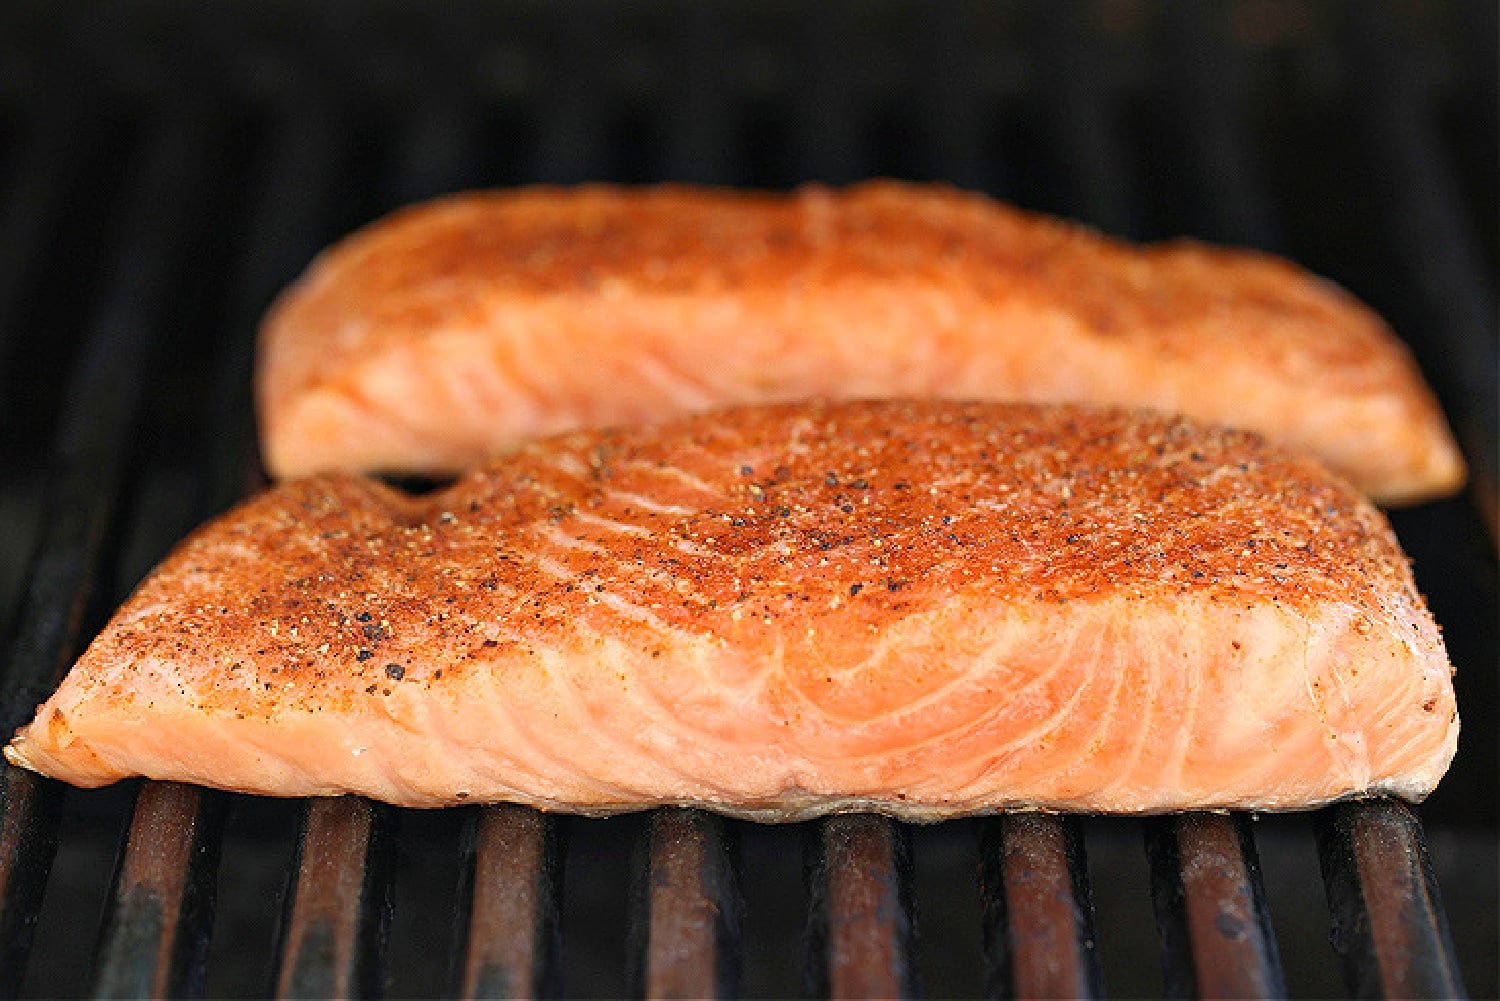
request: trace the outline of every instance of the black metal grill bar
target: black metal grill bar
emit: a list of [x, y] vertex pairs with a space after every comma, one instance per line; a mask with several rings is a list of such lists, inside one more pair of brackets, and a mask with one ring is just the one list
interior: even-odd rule
[[851, 92], [855, 75], [848, 72], [852, 46], [845, 44], [854, 22], [855, 7], [840, 3], [823, 3], [810, 6], [802, 19], [796, 49], [796, 91], [792, 98], [789, 166], [792, 179], [845, 184], [862, 178], [868, 169], [865, 137], [860, 132], [864, 124], [859, 96]]
[[1166, 956], [1166, 994], [1172, 997], [1286, 997], [1286, 990], [1262, 888], [1256, 852], [1245, 816], [1233, 816], [1197, 813], [1156, 819], [1147, 824], [1147, 843], [1152, 866], [1152, 893]]
[[[1456, 996], [1463, 993], [1418, 818], [1405, 806], [1383, 799], [1323, 812], [1319, 818], [1320, 855], [1335, 928], [1334, 945], [1343, 957], [1349, 987], [1363, 997], [1381, 993], [1381, 984], [1371, 980], [1378, 969], [1383, 977], [1387, 996]], [[1390, 163], [1402, 204], [1397, 206], [1398, 224], [1408, 226], [1407, 267], [1416, 271], [1429, 298], [1442, 297], [1451, 281], [1461, 285], [1462, 304], [1437, 309], [1472, 314], [1484, 291], [1472, 240], [1459, 231], [1456, 245], [1433, 255], [1448, 236], [1463, 229], [1445, 164], [1436, 162], [1437, 143], [1407, 67], [1390, 67], [1384, 61], [1399, 57], [1373, 3], [1353, 12], [1365, 48], [1360, 90], [1368, 129]], [[1218, 135], [1221, 130], [1237, 129], [1241, 119], [1230, 97], [1217, 92], [1223, 84], [1222, 64], [1232, 56], [1199, 4], [1174, 6], [1174, 29], [1179, 32], [1173, 52], [1196, 52], [1175, 79], [1193, 96], [1181, 97], [1192, 134], [1241, 151], [1244, 143], [1234, 134]], [[1202, 180], [1218, 177], [1217, 196], [1206, 200], [1205, 227], [1214, 235], [1271, 249], [1282, 249], [1262, 183], [1251, 158], [1241, 152], [1229, 164], [1207, 154], [1192, 160]], [[1411, 895], [1410, 919], [1402, 919], [1382, 937], [1364, 934], [1373, 925], [1389, 925], [1395, 912], [1406, 910], [1383, 867], [1399, 861], [1408, 876], [1398, 889]], [[1493, 343], [1473, 328], [1473, 316], [1457, 318], [1458, 329], [1448, 332], [1466, 345], [1466, 354]], [[1364, 845], [1384, 844], [1385, 853], [1352, 850], [1350, 839], [1356, 826], [1366, 835]], [[1435, 268], [1458, 267], [1458, 274], [1432, 274]], [[1383, 892], [1359, 892], [1366, 882]], [[1236, 211], [1237, 205], [1257, 208], [1252, 214]], [[1494, 364], [1475, 366], [1492, 376]], [[1420, 222], [1399, 223], [1414, 212]], [[1268, 927], [1262, 931], [1268, 942], [1274, 943]]]
[[1084, 849], [1075, 819], [1042, 814], [1010, 814], [986, 821], [981, 843], [981, 880], [986, 968], [985, 995], [994, 998], [1087, 998], [1103, 996]]
[[[70, 381], [64, 403], [47, 486], [47, 511], [20, 610], [18, 630], [6, 661], [0, 722], [7, 733], [26, 720], [70, 661], [78, 643], [82, 617], [98, 581], [105, 536], [115, 519], [130, 442], [139, 411], [145, 370], [157, 337], [160, 307], [186, 223], [203, 179], [207, 138], [202, 123], [185, 114], [157, 121], [133, 160], [125, 196], [118, 270], [112, 275]], [[59, 790], [54, 784], [6, 764], [0, 834], [0, 994], [19, 991], [55, 843]]]
[[640, 959], [639, 993], [646, 998], [688, 998], [735, 997], [739, 995], [739, 897], [722, 818], [696, 810], [669, 808], [653, 811], [648, 825], [644, 894], [643, 955]]
[[[1285, 991], [1252, 839], [1242, 820], [1190, 816], [1176, 819], [1150, 839], [1167, 992], [1185, 996], [1196, 988], [1207, 996], [1283, 996]], [[1143, 221], [1122, 144], [1111, 126], [1120, 116], [1107, 106], [1112, 97], [1101, 89], [1097, 50], [1061, 5], [1045, 7], [1042, 26], [1052, 48], [1061, 55], [1057, 68], [1060, 108], [1053, 121], [1062, 155], [1070, 167], [1073, 201], [1088, 222], [1125, 235], [1138, 234]], [[1204, 170], [1238, 146], [1229, 124], [1195, 140], [1226, 147], [1218, 151], [1200, 152], [1195, 165]], [[1242, 165], [1222, 183], [1234, 185], [1239, 203], [1254, 205], [1253, 187]], [[1193, 109], [1201, 115], [1222, 113], [1225, 107], [1199, 104]], [[1211, 34], [1212, 26], [1188, 22], [1182, 29]], [[1225, 227], [1235, 224], [1237, 216], [1220, 216]]]
[[829, 817], [819, 825], [819, 836], [812, 878], [812, 909], [809, 939], [813, 994], [837, 999], [913, 997], [918, 991], [913, 956], [914, 923], [909, 889], [910, 873], [905, 832], [890, 819], [870, 814]]
[[140, 789], [109, 912], [106, 919], [90, 994], [98, 998], [201, 996], [203, 990], [225, 808], [223, 795], [179, 783], [147, 782]]
[[926, 173], [958, 186], [978, 190], [991, 190], [997, 186], [997, 165], [986, 149], [987, 139], [994, 127], [983, 106], [983, 96], [974, 83], [980, 78], [977, 47], [970, 44], [975, 10], [968, 3], [953, 2], [936, 5], [924, 16], [918, 44], [922, 60], [919, 131], [926, 154], [921, 169]]
[[279, 126], [269, 139], [266, 165], [231, 300], [227, 305], [224, 346], [216, 360], [215, 391], [207, 421], [204, 448], [209, 457], [204, 501], [205, 513], [220, 512], [264, 482], [255, 444], [252, 379], [257, 326], [267, 305], [319, 248], [344, 133], [335, 110], [319, 101], [303, 100], [296, 108], [278, 107], [273, 116]]
[[1142, 202], [1137, 193], [1132, 174], [1123, 167], [1126, 146], [1119, 139], [1116, 124], [1121, 117], [1111, 104], [1115, 97], [1107, 79], [1100, 48], [1088, 25], [1068, 3], [1042, 4], [1038, 12], [1041, 47], [1050, 54], [1044, 68], [1048, 93], [1055, 94], [1055, 111], [1047, 117], [1060, 162], [1071, 175], [1071, 209], [1079, 218], [1110, 233], [1126, 236], [1140, 236]]
[[543, 85], [544, 99], [537, 112], [538, 132], [533, 140], [523, 171], [525, 181], [542, 180], [559, 184], [586, 182], [610, 175], [608, 153], [614, 148], [609, 127], [616, 110], [607, 104], [608, 89], [598, 85], [597, 74], [610, 52], [608, 40], [591, 4], [558, 5], [547, 12], [554, 20], [552, 35], [569, 58], [551, 60], [552, 65], [572, 67], [571, 73], [550, 76]]
[[464, 886], [460, 894], [459, 939], [463, 944], [458, 973], [457, 994], [464, 998], [519, 997], [551, 997], [559, 993], [559, 907], [562, 859], [555, 821], [528, 807], [490, 806], [477, 810], [465, 845]]
[[0, 781], [0, 861], [0, 997], [11, 998], [19, 996], [42, 899], [56, 848], [61, 795], [57, 785], [28, 771], [6, 765]]
[[1495, 334], [1496, 300], [1492, 279], [1484, 265], [1476, 233], [1462, 205], [1452, 165], [1444, 154], [1428, 99], [1415, 74], [1407, 47], [1390, 26], [1384, 3], [1351, 4], [1349, 11], [1355, 78], [1351, 86], [1384, 192], [1389, 196], [1389, 211], [1384, 228], [1404, 269], [1414, 281], [1430, 321], [1423, 326], [1424, 340], [1433, 347], [1423, 358], [1443, 394], [1473, 472], [1472, 487], [1494, 542], [1500, 545], [1500, 514], [1494, 448], [1500, 432], [1494, 377], [1500, 362]]
[[[119, 877], [108, 906], [92, 991], [97, 996], [156, 996], [201, 993], [224, 811], [223, 798], [186, 785], [146, 783], [142, 788], [124, 849]], [[249, 388], [255, 321], [267, 301], [314, 249], [317, 237], [315, 196], [320, 190], [318, 179], [332, 177], [331, 131], [324, 117], [302, 113], [291, 116], [270, 145], [269, 161], [230, 310], [209, 425], [215, 432], [206, 443], [206, 486], [199, 509], [203, 516], [222, 510], [261, 481], [253, 450]]]
[[1161, 59], [1170, 107], [1201, 210], [1193, 220], [1194, 233], [1201, 237], [1269, 250], [1281, 246], [1282, 239], [1269, 188], [1257, 164], [1254, 148], [1245, 131], [1242, 90], [1244, 73], [1239, 50], [1229, 43], [1220, 6], [1190, 3], [1166, 5]]
[[69, 179], [68, 162], [79, 146], [80, 123], [75, 115], [52, 107], [47, 115], [35, 115], [3, 173], [4, 183], [0, 205], [0, 365], [6, 364], [10, 339], [18, 334], [14, 322], [17, 298], [39, 264], [48, 223], [55, 218]]
[[1351, 992], [1357, 997], [1422, 998], [1460, 998], [1466, 996], [1421, 824], [1412, 808], [1385, 798], [1344, 804], [1318, 814], [1317, 827], [1320, 860], [1333, 921], [1333, 946], [1340, 956]]
[[736, 118], [724, 77], [725, 26], [720, 12], [709, 5], [693, 5], [683, 11], [672, 40], [677, 62], [673, 88], [666, 96], [671, 111], [660, 116], [668, 128], [660, 145], [660, 176], [668, 180], [696, 183], [721, 183], [741, 174], [732, 126]]
[[359, 797], [341, 797], [308, 801], [299, 846], [295, 886], [286, 920], [275, 990], [277, 998], [342, 998], [379, 996], [383, 982], [384, 939], [390, 908], [389, 842], [393, 811]]

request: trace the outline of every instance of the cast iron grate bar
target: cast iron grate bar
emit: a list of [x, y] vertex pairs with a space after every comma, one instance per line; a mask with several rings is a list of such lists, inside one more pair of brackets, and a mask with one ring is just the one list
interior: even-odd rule
[[270, 142], [267, 171], [254, 211], [253, 221], [226, 321], [227, 341], [217, 360], [218, 368], [204, 446], [210, 457], [205, 506], [208, 513], [220, 512], [265, 481], [257, 456], [253, 407], [253, 365], [257, 328], [266, 306], [319, 249], [328, 200], [334, 191], [337, 159], [345, 137], [334, 108], [305, 98], [294, 108], [278, 108], [273, 117], [282, 124]]
[[[1355, 992], [1367, 997], [1381, 992], [1380, 983], [1370, 981], [1378, 969], [1390, 996], [1456, 996], [1463, 991], [1418, 819], [1408, 808], [1382, 798], [1319, 814], [1320, 850], [1334, 924], [1334, 945], [1344, 958], [1346, 978]], [[1429, 240], [1432, 228], [1455, 225], [1450, 197], [1428, 191], [1435, 153], [1432, 136], [1412, 138], [1410, 127], [1404, 134], [1388, 99], [1372, 98], [1367, 117], [1392, 156], [1409, 161], [1395, 172], [1404, 189], [1413, 185], [1423, 190], [1405, 195], [1422, 203], [1407, 209], [1423, 213]], [[1235, 169], [1220, 175], [1223, 198], [1209, 200], [1209, 219], [1218, 237], [1280, 249], [1269, 209], [1251, 229], [1225, 206], [1261, 203], [1262, 185], [1248, 158], [1239, 158]], [[1185, 43], [1215, 37], [1196, 9], [1176, 12]], [[1383, 842], [1387, 853], [1353, 851], [1349, 842], [1354, 829], [1364, 832], [1366, 847]], [[1405, 876], [1394, 886], [1384, 868], [1394, 862], [1406, 866]], [[1366, 75], [1380, 78], [1380, 88], [1396, 86], [1384, 68], [1370, 68]], [[1466, 288], [1471, 300], [1483, 294], [1483, 288], [1472, 274]], [[1385, 927], [1395, 921], [1396, 925], [1379, 938], [1364, 933], [1373, 926]], [[1218, 161], [1205, 157], [1193, 160], [1198, 170], [1208, 170]], [[1375, 895], [1358, 892], [1363, 883], [1380, 889]], [[1362, 30], [1378, 35], [1379, 24], [1364, 23]], [[1204, 90], [1204, 82], [1183, 77], [1184, 83]], [[1412, 102], [1409, 79], [1401, 100]], [[1392, 49], [1377, 45], [1371, 57]], [[1392, 919], [1391, 913], [1410, 914], [1410, 919]], [[1431, 275], [1425, 289], [1432, 295]], [[1246, 848], [1254, 851], [1247, 833]]]
[[[74, 370], [62, 408], [46, 492], [48, 519], [44, 519], [0, 689], [0, 722], [7, 733], [26, 720], [69, 663], [76, 648], [85, 607], [94, 596], [105, 538], [115, 518], [146, 368], [159, 331], [158, 314], [181, 242], [179, 235], [191, 213], [205, 170], [206, 143], [202, 123], [186, 113], [155, 122], [135, 155], [125, 187], [117, 270], [112, 274]], [[0, 994], [18, 993], [56, 841], [60, 788], [28, 771], [5, 765], [0, 806]]]
[[967, 2], [949, 2], [924, 10], [916, 50], [922, 58], [918, 73], [913, 75], [919, 89], [915, 95], [926, 162], [918, 164], [923, 170], [947, 183], [976, 190], [994, 190], [998, 185], [996, 158], [986, 152], [987, 136], [994, 127], [983, 106], [983, 95], [980, 89], [979, 47], [972, 42], [976, 9]]
[[[119, 878], [109, 902], [92, 991], [95, 996], [157, 996], [201, 993], [225, 806], [222, 797], [191, 786], [148, 783], [141, 789], [124, 849]], [[260, 480], [253, 459], [249, 387], [253, 333], [260, 308], [315, 248], [317, 193], [327, 189], [333, 166], [329, 124], [322, 115], [293, 115], [275, 139], [228, 320], [226, 346], [220, 357], [211, 427], [217, 431], [206, 444], [207, 491], [199, 514], [206, 515], [225, 509]]]
[[[1252, 838], [1243, 820], [1190, 814], [1172, 818], [1150, 838], [1153, 878], [1168, 993], [1188, 994], [1196, 988], [1213, 997], [1219, 984], [1226, 991], [1258, 996], [1286, 995]], [[1143, 216], [1126, 168], [1124, 148], [1105, 115], [1111, 95], [1099, 93], [1098, 74], [1085, 68], [1098, 57], [1073, 23], [1053, 9], [1046, 24], [1050, 39], [1061, 51], [1063, 106], [1055, 117], [1065, 160], [1073, 165], [1074, 199], [1088, 221], [1126, 235], [1135, 234]], [[1248, 186], [1248, 175], [1242, 165], [1229, 182]], [[1202, 114], [1223, 114], [1228, 108], [1205, 107]], [[1212, 161], [1200, 156], [1200, 167]]]
[[455, 940], [463, 943], [455, 992], [462, 998], [554, 997], [560, 993], [560, 906], [562, 859], [556, 821], [526, 806], [496, 805], [475, 810], [465, 840], [464, 881], [458, 904], [459, 930]]
[[11, 998], [19, 995], [42, 898], [56, 850], [61, 794], [56, 785], [30, 772], [6, 764], [0, 798], [0, 908], [0, 997]]
[[[388, 844], [393, 841], [397, 812], [356, 797], [308, 803], [277, 985], [277, 996], [377, 996], [383, 988], [384, 938], [392, 904]], [[397, 144], [389, 194], [402, 203], [428, 197], [460, 181], [474, 163], [471, 154], [477, 147], [469, 123], [446, 113], [429, 120], [419, 115], [407, 121], [407, 132]], [[497, 848], [481, 844], [475, 866], [487, 872], [496, 863], [486, 855]], [[426, 160], [415, 152], [433, 143], [434, 158]]]
[[910, 893], [910, 869], [905, 832], [894, 822], [882, 816], [860, 814], [830, 817], [817, 826], [811, 887], [810, 946], [811, 993], [836, 999], [913, 997], [918, 992], [913, 958], [914, 924]]
[[1333, 923], [1333, 944], [1342, 961], [1350, 991], [1357, 997], [1424, 998], [1460, 998], [1466, 996], [1421, 824], [1411, 807], [1385, 798], [1347, 803], [1320, 812], [1316, 821], [1319, 852]]
[[1076, 819], [1044, 814], [1016, 813], [986, 820], [981, 841], [981, 883], [985, 964], [985, 995], [992, 998], [1101, 997], [1103, 992], [1084, 849]]
[[147, 782], [141, 786], [103, 933], [99, 961], [95, 968], [90, 995], [104, 998], [201, 996], [204, 986], [226, 800], [221, 794], [174, 782]]
[[791, 96], [790, 169], [793, 180], [843, 184], [862, 179], [868, 172], [865, 138], [861, 133], [863, 121], [862, 95], [852, 94], [858, 75], [850, 70], [851, 47], [847, 42], [859, 11], [855, 5], [837, 2], [810, 5], [800, 19], [793, 80], [796, 91]]
[[1139, 236], [1141, 220], [1140, 201], [1131, 174], [1122, 167], [1125, 148], [1116, 131], [1117, 115], [1097, 39], [1090, 33], [1090, 26], [1076, 16], [1076, 8], [1066, 4], [1042, 4], [1038, 12], [1040, 35], [1037, 51], [1051, 101], [1047, 118], [1060, 161], [1072, 175], [1072, 211], [1087, 223], [1119, 236]]
[[573, 72], [551, 75], [542, 85], [542, 99], [537, 110], [538, 133], [530, 143], [523, 181], [563, 184], [615, 179], [601, 169], [610, 162], [610, 124], [613, 113], [598, 75], [604, 70], [612, 51], [594, 4], [569, 4], [550, 7], [543, 13], [553, 21], [550, 34], [567, 56], [549, 60], [548, 65], [571, 68]]
[[76, 111], [49, 106], [46, 114], [35, 112], [6, 169], [0, 214], [0, 366], [7, 362], [12, 339], [20, 334], [15, 325], [17, 301], [32, 277], [46, 243], [47, 224], [56, 217], [70, 173], [69, 164], [78, 149], [84, 127]]
[[1414, 69], [1408, 48], [1388, 24], [1382, 3], [1372, 2], [1350, 6], [1351, 48], [1356, 76], [1350, 83], [1371, 150], [1390, 208], [1386, 229], [1404, 270], [1412, 275], [1429, 319], [1422, 333], [1434, 348], [1423, 357], [1441, 389], [1473, 473], [1471, 483], [1494, 542], [1500, 545], [1500, 498], [1496, 498], [1494, 443], [1500, 430], [1494, 386], [1497, 358], [1495, 291], [1457, 188], [1454, 171], [1443, 151], [1432, 112]]
[[1281, 244], [1276, 212], [1244, 123], [1242, 53], [1227, 39], [1227, 25], [1222, 23], [1223, 7], [1203, 4], [1170, 4], [1165, 6], [1164, 51], [1169, 57], [1158, 60], [1166, 73], [1172, 112], [1202, 210], [1195, 219], [1196, 236], [1269, 250]]
[[385, 937], [389, 917], [391, 810], [362, 798], [345, 797], [308, 800], [299, 847], [295, 887], [290, 904], [274, 991], [278, 998], [378, 997], [383, 990]]
[[1254, 843], [1245, 816], [1191, 813], [1155, 819], [1147, 824], [1147, 840], [1152, 872], [1152, 895], [1164, 948], [1166, 994], [1170, 997], [1286, 997], [1286, 989], [1264, 895]]
[[732, 126], [736, 118], [730, 99], [730, 84], [725, 78], [724, 54], [728, 48], [723, 12], [708, 5], [693, 4], [681, 11], [671, 39], [676, 67], [667, 96], [667, 111], [657, 116], [666, 128], [660, 144], [660, 177], [667, 180], [707, 184], [724, 184], [736, 177], [738, 158]]
[[739, 900], [736, 874], [731, 864], [724, 821], [720, 817], [696, 810], [668, 808], [653, 811], [649, 819], [642, 899], [644, 934], [638, 937], [644, 954], [635, 959], [639, 966], [638, 993], [647, 998], [739, 997]]

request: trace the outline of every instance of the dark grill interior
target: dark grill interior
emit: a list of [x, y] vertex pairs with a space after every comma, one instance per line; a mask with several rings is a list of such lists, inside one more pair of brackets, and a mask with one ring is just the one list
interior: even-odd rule
[[1144, 240], [1183, 233], [1281, 251], [1354, 290], [1403, 332], [1442, 397], [1476, 472], [1471, 495], [1393, 515], [1456, 662], [1465, 733], [1454, 771], [1421, 811], [1380, 800], [1287, 817], [1192, 815], [1143, 821], [1018, 815], [916, 828], [864, 816], [769, 828], [677, 809], [595, 822], [500, 806], [417, 813], [351, 800], [281, 803], [150, 782], [81, 793], [6, 767], [0, 828], [0, 995], [278, 994], [853, 995], [1451, 995], [1496, 993], [1496, 577], [1495, 540], [1496, 8], [1486, 3], [1099, 2], [1083, 4], [757, 4], [259, 5], [7, 3], [0, 11], [0, 601], [8, 623], [0, 679], [5, 735], [25, 718], [137, 579], [191, 527], [258, 484], [249, 391], [254, 325], [271, 295], [331, 239], [401, 203], [460, 187], [546, 181], [679, 179], [774, 187], [884, 175], [945, 179]]

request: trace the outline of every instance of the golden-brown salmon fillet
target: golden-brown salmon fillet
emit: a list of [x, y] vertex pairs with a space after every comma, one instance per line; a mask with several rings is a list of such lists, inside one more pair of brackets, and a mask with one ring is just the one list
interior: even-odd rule
[[777, 821], [858, 808], [926, 821], [1004, 807], [1134, 812], [1226, 807], [1279, 810], [1378, 792], [1419, 800], [1435, 786], [1454, 753], [1458, 724], [1446, 650], [1382, 514], [1311, 460], [1267, 448], [1258, 436], [1142, 413], [991, 403], [858, 402], [733, 408], [651, 428], [580, 433], [527, 445], [437, 493], [412, 498], [370, 479], [337, 474], [284, 483], [197, 531], [142, 585], [4, 753], [11, 762], [84, 786], [141, 774], [279, 796], [356, 793], [412, 807], [499, 800], [595, 814], [675, 802]]
[[790, 195], [670, 187], [542, 189], [460, 195], [399, 212], [332, 247], [275, 305], [263, 329], [257, 382], [263, 451], [271, 473], [285, 477], [331, 470], [452, 475], [518, 439], [594, 426], [656, 421], [721, 405], [818, 397], [930, 396], [1151, 407], [1250, 430], [1311, 452], [1382, 503], [1412, 502], [1453, 492], [1464, 479], [1464, 465], [1438, 407], [1405, 348], [1373, 313], [1339, 289], [1279, 259], [1183, 241], [1141, 248], [948, 188], [876, 182], [837, 191], [811, 187]]

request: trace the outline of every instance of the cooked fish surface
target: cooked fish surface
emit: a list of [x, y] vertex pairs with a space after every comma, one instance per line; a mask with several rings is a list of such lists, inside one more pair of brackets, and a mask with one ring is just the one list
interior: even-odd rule
[[1263, 432], [1279, 443], [1308, 450], [1382, 503], [1412, 502], [1451, 493], [1466, 475], [1446, 423], [1406, 349], [1373, 313], [1345, 293], [1283, 260], [1186, 241], [1140, 248], [948, 188], [875, 182], [839, 191], [809, 187], [789, 196], [676, 187], [545, 189], [465, 194], [402, 211], [335, 245], [276, 304], [263, 329], [257, 381], [263, 450], [272, 473], [287, 477], [329, 470], [454, 475], [521, 438], [604, 425], [649, 422], [728, 404], [822, 397], [931, 396], [1151, 407]]
[[649, 428], [583, 432], [528, 444], [433, 495], [410, 497], [369, 478], [331, 475], [283, 483], [196, 532], [145, 581], [4, 753], [11, 762], [86, 787], [139, 774], [284, 797], [356, 793], [411, 807], [500, 800], [597, 815], [673, 802], [771, 821], [859, 808], [920, 820], [1020, 807], [1129, 813], [1208, 808], [1294, 809], [1377, 792], [1418, 800], [1435, 786], [1454, 753], [1458, 724], [1446, 650], [1383, 515], [1314, 461], [1266, 446], [1259, 436], [1136, 411], [930, 401], [811, 403], [733, 408]]

